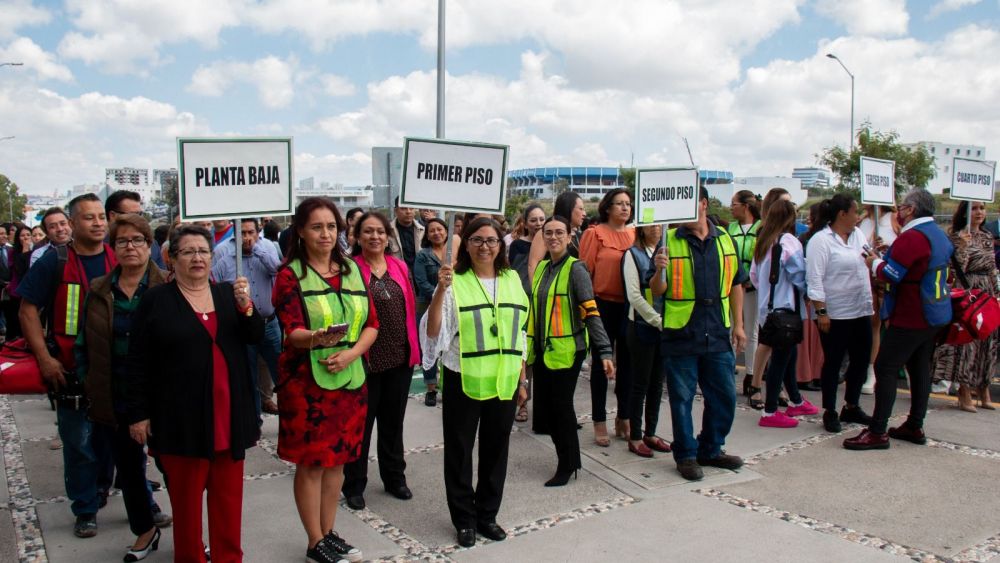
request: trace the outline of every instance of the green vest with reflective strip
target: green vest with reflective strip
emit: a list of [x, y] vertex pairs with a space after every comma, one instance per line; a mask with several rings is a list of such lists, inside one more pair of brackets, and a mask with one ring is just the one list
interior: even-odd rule
[[474, 270], [470, 269], [463, 273], [455, 275], [452, 288], [456, 304], [461, 355], [460, 362], [463, 392], [472, 399], [483, 400], [498, 397], [502, 400], [510, 400], [516, 390], [522, 365], [523, 343], [521, 335], [528, 317], [529, 302], [516, 272], [507, 269], [496, 277], [495, 305]]
[[[670, 229], [667, 233], [667, 246], [669, 261], [667, 269], [667, 289], [664, 295], [663, 327], [667, 329], [679, 329], [684, 327], [690, 319], [695, 305], [696, 295], [692, 260], [688, 241], [677, 236], [677, 229]], [[716, 227], [718, 231], [715, 241], [719, 261], [720, 297], [719, 303], [721, 307], [723, 320], [726, 327], [730, 327], [729, 296], [733, 281], [739, 270], [739, 264], [733, 240], [723, 229]]]
[[324, 329], [334, 324], [348, 323], [348, 330], [343, 339], [334, 346], [318, 346], [310, 351], [311, 372], [318, 386], [324, 389], [359, 389], [365, 382], [364, 366], [360, 356], [340, 372], [330, 373], [323, 361], [336, 352], [349, 349], [356, 343], [368, 317], [368, 299], [366, 290], [358, 266], [351, 264], [350, 273], [341, 274], [341, 288], [339, 293], [311, 267], [305, 264], [305, 276], [303, 277], [303, 263], [298, 259], [288, 264], [299, 280], [306, 325], [309, 330]]
[[[539, 287], [544, 275], [551, 266], [551, 260], [545, 259], [537, 265], [532, 285], [531, 308], [528, 321], [528, 365], [535, 362], [536, 338], [543, 340], [545, 344], [543, 359], [545, 366], [553, 370], [567, 369], [573, 366], [577, 350], [576, 341], [581, 332], [586, 346], [589, 346], [585, 325], [576, 321], [580, 315], [573, 307], [569, 293], [569, 282], [571, 268], [578, 259], [568, 255], [547, 290], [545, 304], [539, 301]], [[536, 325], [535, 315], [543, 311], [547, 320], [543, 325], [543, 334], [535, 335]]]
[[761, 222], [760, 220], [755, 220], [746, 233], [743, 232], [742, 227], [739, 221], [734, 221], [728, 225], [728, 233], [732, 238], [739, 258], [746, 271], [749, 271], [752, 264], [754, 251]]

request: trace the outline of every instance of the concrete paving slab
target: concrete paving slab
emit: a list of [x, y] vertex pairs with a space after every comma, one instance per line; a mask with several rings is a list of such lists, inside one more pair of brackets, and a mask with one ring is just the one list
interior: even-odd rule
[[1000, 433], [996, 431], [1000, 426], [1000, 411], [992, 411], [981, 409], [976, 413], [969, 413], [961, 411], [953, 405], [948, 408], [937, 409], [929, 412], [925, 424], [925, 430], [931, 438], [1000, 452]]
[[47, 401], [16, 401], [12, 400], [11, 404], [17, 423], [19, 433], [22, 440], [38, 439], [57, 436], [58, 432], [56, 424], [56, 413], [51, 410]]
[[17, 545], [11, 512], [7, 507], [0, 508], [0, 563], [18, 563]]
[[10, 501], [9, 491], [7, 484], [6, 471], [3, 469], [6, 467], [6, 463], [2, 447], [0, 450], [0, 508], [7, 508]]
[[[676, 464], [670, 454], [661, 454], [651, 459], [641, 459], [633, 455], [634, 461], [617, 465], [613, 469], [635, 483], [647, 489], [659, 489], [672, 486], [691, 485], [689, 481], [680, 476], [676, 469]], [[723, 469], [704, 466], [703, 470], [706, 480], [716, 476], [729, 475], [733, 473]]]
[[244, 473], [247, 475], [254, 475], [286, 471], [290, 470], [291, 468], [275, 458], [261, 448], [258, 447], [247, 450], [244, 466]]
[[986, 515], [993, 514], [1000, 499], [995, 486], [998, 462], [939, 448], [922, 447], [894, 440], [889, 451], [851, 452], [843, 449], [839, 439], [834, 439], [759, 463], [754, 468], [765, 479], [720, 487], [724, 492], [785, 511], [844, 526], [901, 544], [948, 556], [981, 542], [997, 533], [1000, 523]]
[[[545, 488], [542, 484], [553, 475], [556, 462], [554, 452], [523, 432], [517, 432], [511, 435], [510, 454], [504, 500], [497, 521], [506, 528], [528, 523], [546, 516], [622, 496], [621, 492], [611, 487], [587, 471], [581, 471], [578, 478], [565, 487]], [[407, 478], [415, 498], [410, 501], [399, 501], [385, 493], [377, 483], [371, 483], [366, 498], [369, 509], [385, 518], [409, 535], [429, 547], [451, 545], [457, 541], [447, 508], [442, 472], [443, 450], [435, 450], [431, 452], [411, 455], [408, 459]]]
[[[603, 562], [610, 561], [753, 561], [799, 562], [803, 560], [836, 563], [847, 561], [862, 563], [906, 561], [883, 552], [723, 503], [695, 493], [685, 491], [663, 498], [645, 501], [521, 536], [456, 552], [451, 558], [461, 562], [542, 561]], [[618, 531], [645, 529], [646, 533], [630, 533], [626, 542]]]
[[47, 441], [42, 442], [22, 442], [21, 446], [22, 456], [27, 477], [31, 487], [32, 495], [37, 499], [47, 499], [58, 496], [66, 496], [63, 472], [63, 459], [62, 450], [50, 450]]
[[[421, 399], [409, 399], [404, 421], [404, 448], [409, 449], [443, 443], [442, 422], [442, 409], [426, 407]], [[373, 445], [378, 435], [378, 427], [376, 423], [373, 433]], [[370, 453], [374, 456], [375, 449], [374, 444]]]

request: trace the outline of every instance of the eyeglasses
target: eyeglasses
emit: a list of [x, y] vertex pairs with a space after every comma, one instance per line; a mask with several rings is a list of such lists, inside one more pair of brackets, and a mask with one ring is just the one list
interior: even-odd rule
[[127, 247], [130, 243], [134, 248], [141, 248], [146, 246], [148, 241], [143, 237], [134, 237], [132, 238], [121, 238], [115, 239], [114, 243], [116, 248], [123, 249]]
[[563, 230], [556, 231], [543, 231], [543, 236], [547, 238], [561, 238], [567, 235], [567, 232]]
[[480, 247], [485, 244], [489, 248], [495, 248], [500, 244], [500, 239], [493, 237], [488, 238], [484, 238], [477, 236], [468, 238], [468, 242], [476, 247]]
[[178, 256], [186, 259], [190, 259], [196, 256], [206, 258], [210, 257], [212, 253], [209, 249], [185, 249], [178, 252]]

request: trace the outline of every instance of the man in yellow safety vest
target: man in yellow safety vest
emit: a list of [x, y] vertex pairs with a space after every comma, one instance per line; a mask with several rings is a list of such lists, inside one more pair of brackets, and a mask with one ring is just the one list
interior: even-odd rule
[[[698, 220], [667, 231], [666, 242], [654, 259], [656, 269], [649, 283], [654, 295], [663, 295], [663, 329], [661, 335], [673, 430], [673, 453], [679, 473], [688, 480], [700, 480], [703, 476], [701, 465], [735, 470], [742, 466], [742, 459], [725, 453], [722, 448], [734, 420], [736, 400], [734, 376], [735, 354], [741, 351], [746, 342], [742, 315], [743, 285], [748, 279], [748, 274], [740, 262], [731, 236], [707, 220], [708, 190], [700, 188]], [[692, 403], [698, 385], [702, 392], [705, 404], [701, 433], [695, 439], [692, 418]]]

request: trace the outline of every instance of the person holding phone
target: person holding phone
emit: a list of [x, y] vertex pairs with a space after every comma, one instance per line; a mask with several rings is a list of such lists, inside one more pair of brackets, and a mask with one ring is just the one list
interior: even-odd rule
[[[336, 206], [326, 198], [312, 197], [300, 203], [293, 218], [286, 261], [278, 273], [273, 294], [273, 303], [284, 332], [284, 349], [279, 359], [278, 401], [279, 413], [278, 455], [282, 459], [296, 464], [294, 492], [297, 509], [308, 538], [306, 559], [322, 563], [362, 559], [362, 551], [349, 544], [334, 530], [340, 493], [344, 480], [344, 466], [361, 456], [367, 410], [366, 376], [362, 358], [377, 338], [379, 324], [358, 265], [345, 256], [338, 241], [338, 233], [345, 226]], [[335, 325], [347, 325], [346, 330]]]
[[368, 479], [368, 455], [373, 427], [378, 424], [377, 450], [379, 473], [386, 491], [400, 500], [409, 500], [413, 495], [406, 483], [403, 436], [403, 423], [414, 366], [421, 362], [416, 326], [416, 298], [410, 281], [410, 273], [405, 262], [386, 253], [390, 230], [389, 221], [379, 212], [369, 212], [362, 215], [355, 225], [353, 254], [380, 322], [379, 334], [365, 356], [368, 369], [367, 379], [368, 405], [361, 455], [345, 467], [344, 495], [350, 508], [357, 510], [365, 508], [364, 493]]

